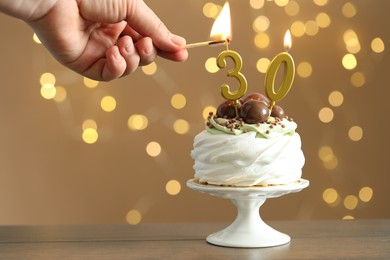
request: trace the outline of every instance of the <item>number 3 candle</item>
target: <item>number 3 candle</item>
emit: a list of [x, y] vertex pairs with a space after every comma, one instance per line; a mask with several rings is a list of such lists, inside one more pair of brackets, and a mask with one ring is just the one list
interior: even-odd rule
[[[295, 66], [294, 61], [292, 57], [288, 52], [291, 47], [291, 35], [289, 29], [286, 33], [284, 40], [284, 46], [286, 51], [278, 54], [272, 61], [269, 66], [266, 73], [265, 79], [265, 83], [266, 93], [270, 100], [271, 100], [269, 109], [271, 110], [275, 103], [285, 97], [291, 88], [294, 79], [295, 71]], [[282, 82], [279, 88], [275, 91], [275, 81], [278, 70], [281, 64], [285, 64], [285, 68], [283, 77]]]

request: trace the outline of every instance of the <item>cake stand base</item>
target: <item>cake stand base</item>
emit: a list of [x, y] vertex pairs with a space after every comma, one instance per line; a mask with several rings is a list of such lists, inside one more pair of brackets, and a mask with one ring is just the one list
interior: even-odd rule
[[214, 245], [229, 247], [253, 248], [278, 246], [289, 243], [291, 239], [288, 235], [282, 233], [272, 228], [263, 221], [260, 216], [259, 209], [263, 205], [267, 198], [275, 198], [293, 192], [298, 192], [309, 185], [309, 181], [302, 179], [298, 182], [293, 184], [280, 186], [258, 187], [250, 187], [246, 188], [240, 187], [226, 187], [201, 184], [195, 180], [188, 180], [186, 185], [190, 188], [203, 193], [231, 200], [237, 209], [237, 216], [233, 223], [224, 229], [208, 236], [206, 241]]

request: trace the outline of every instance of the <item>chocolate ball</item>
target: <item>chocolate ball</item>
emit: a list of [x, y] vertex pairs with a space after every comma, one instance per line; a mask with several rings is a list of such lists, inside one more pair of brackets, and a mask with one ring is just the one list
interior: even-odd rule
[[277, 105], [274, 105], [271, 112], [271, 116], [274, 117], [279, 117], [277, 118], [282, 119], [286, 117], [285, 113], [283, 108]]
[[[228, 100], [219, 105], [219, 106], [216, 113], [218, 117], [233, 118], [237, 117], [235, 108], [234, 101], [233, 101]], [[238, 105], [238, 110], [239, 112], [241, 107], [241, 103], [239, 100]]]
[[247, 100], [242, 106], [240, 112], [240, 116], [244, 121], [246, 123], [253, 124], [262, 123], [267, 121], [269, 117], [269, 110], [267, 106], [262, 102], [258, 100]]
[[260, 93], [256, 92], [250, 94], [246, 97], [245, 98], [242, 103], [245, 103], [246, 101], [253, 100], [257, 100], [262, 102], [268, 107], [270, 106], [270, 102], [268, 98], [264, 95]]

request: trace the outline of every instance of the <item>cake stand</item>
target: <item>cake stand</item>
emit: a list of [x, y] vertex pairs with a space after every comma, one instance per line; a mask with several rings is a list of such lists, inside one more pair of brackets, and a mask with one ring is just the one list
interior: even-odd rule
[[187, 186], [193, 190], [226, 199], [230, 199], [237, 209], [237, 216], [233, 223], [224, 229], [208, 236], [206, 240], [210, 243], [215, 245], [229, 247], [237, 247], [252, 248], [277, 246], [289, 243], [291, 239], [288, 235], [282, 233], [272, 228], [263, 221], [260, 216], [259, 210], [267, 198], [274, 198], [294, 192], [298, 192], [309, 186], [309, 181], [304, 179], [300, 180], [294, 184], [262, 187], [230, 187], [209, 185], [200, 183], [194, 179], [187, 180]]

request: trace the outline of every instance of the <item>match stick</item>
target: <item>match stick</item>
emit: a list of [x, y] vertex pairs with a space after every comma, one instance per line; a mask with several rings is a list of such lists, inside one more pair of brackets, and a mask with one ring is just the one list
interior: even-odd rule
[[206, 46], [208, 46], [216, 44], [221, 44], [227, 42], [224, 40], [211, 40], [213, 41], [208, 41], [195, 43], [191, 43], [186, 45], [186, 47], [187, 49], [192, 48]]

